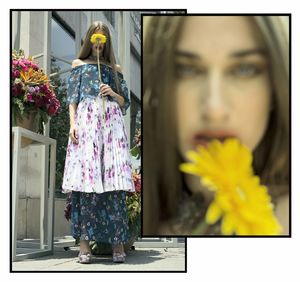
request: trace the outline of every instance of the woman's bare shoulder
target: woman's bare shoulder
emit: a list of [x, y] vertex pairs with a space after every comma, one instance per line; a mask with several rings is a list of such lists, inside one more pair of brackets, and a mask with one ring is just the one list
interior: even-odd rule
[[76, 59], [72, 61], [72, 68], [74, 68], [81, 65], [85, 64], [86, 63], [82, 60], [80, 59]]
[[120, 65], [116, 64], [115, 67], [116, 71], [119, 71], [117, 72], [122, 73], [122, 69]]

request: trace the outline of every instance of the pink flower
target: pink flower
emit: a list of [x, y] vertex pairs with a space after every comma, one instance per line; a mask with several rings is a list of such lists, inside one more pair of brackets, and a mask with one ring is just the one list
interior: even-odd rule
[[133, 172], [133, 175], [132, 175], [135, 187], [135, 191], [138, 193], [142, 192], [141, 191], [141, 175], [136, 173], [137, 172]]
[[57, 107], [54, 105], [50, 105], [47, 112], [50, 116], [54, 115], [57, 111]]
[[[30, 59], [25, 58], [23, 50], [13, 51], [12, 58], [13, 56], [12, 65], [12, 80], [11, 95], [19, 100], [14, 102], [14, 106], [19, 113], [23, 107], [25, 111], [32, 109], [34, 107], [39, 109], [47, 115], [41, 115], [41, 122], [47, 122], [47, 116], [52, 116], [57, 113], [60, 106], [60, 102], [56, 97], [53, 91], [52, 87], [48, 81], [47, 82], [48, 78], [44, 79], [43, 78], [45, 74], [42, 69], [41, 71], [37, 64], [29, 58]], [[41, 84], [39, 78], [40, 76], [45, 83]], [[34, 73], [38, 71], [41, 73]]]
[[33, 95], [29, 93], [27, 93], [26, 96], [26, 100], [29, 102], [34, 102]]
[[14, 70], [13, 72], [12, 70], [12, 77], [13, 79], [21, 77], [20, 76], [20, 72], [18, 70]]
[[27, 66], [21, 61], [20, 60], [19, 64], [22, 68], [23, 69]]

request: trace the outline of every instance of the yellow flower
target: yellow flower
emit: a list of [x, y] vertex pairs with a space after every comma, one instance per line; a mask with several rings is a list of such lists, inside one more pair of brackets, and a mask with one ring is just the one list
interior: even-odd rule
[[235, 139], [228, 139], [223, 143], [217, 140], [210, 142], [207, 147], [198, 146], [196, 151], [187, 151], [187, 157], [194, 163], [185, 163], [180, 165], [180, 169], [184, 172], [200, 176], [202, 184], [212, 191], [214, 191], [214, 198], [208, 208], [205, 219], [208, 224], [213, 224], [221, 219], [221, 234], [228, 235], [234, 234], [239, 235], [279, 235], [281, 231], [281, 227], [273, 213], [273, 206], [266, 187], [260, 184], [260, 180], [257, 176], [253, 175], [252, 162], [252, 155], [248, 148]]
[[20, 70], [20, 76], [22, 80], [23, 80], [25, 84], [33, 85], [37, 85], [42, 84], [49, 82], [47, 75], [41, 70], [34, 70], [33, 68], [29, 68], [29, 70], [27, 71]]
[[106, 43], [107, 38], [106, 37], [105, 35], [101, 34], [94, 34], [92, 35], [90, 40], [92, 44], [98, 43], [98, 44], [102, 43], [102, 44]]

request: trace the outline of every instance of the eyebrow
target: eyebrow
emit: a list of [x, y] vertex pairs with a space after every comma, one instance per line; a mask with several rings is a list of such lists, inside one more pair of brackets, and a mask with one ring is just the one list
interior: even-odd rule
[[[247, 56], [254, 55], [266, 56], [266, 50], [262, 48], [256, 48], [252, 49], [247, 49], [234, 52], [229, 55], [229, 57], [236, 58], [242, 58]], [[182, 57], [187, 59], [191, 59], [202, 60], [202, 56], [198, 54], [188, 51], [177, 50], [176, 52], [175, 50], [175, 56], [178, 57]]]
[[201, 60], [201, 56], [199, 55], [188, 51], [176, 50], [175, 52], [175, 56], [178, 57], [183, 57], [189, 59], [194, 59]]
[[230, 56], [231, 57], [235, 57], [239, 58], [244, 57], [251, 55], [257, 55], [266, 56], [266, 52], [267, 53], [265, 49], [261, 48], [257, 48], [253, 49], [248, 49], [235, 52], [231, 53]]

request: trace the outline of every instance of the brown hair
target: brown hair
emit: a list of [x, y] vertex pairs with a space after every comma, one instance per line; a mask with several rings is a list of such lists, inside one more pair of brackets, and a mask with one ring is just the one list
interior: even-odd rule
[[112, 67], [113, 70], [115, 74], [116, 84], [118, 92], [119, 92], [120, 83], [118, 77], [116, 67], [116, 61], [115, 56], [113, 50], [112, 40], [111, 35], [109, 29], [107, 25], [100, 21], [96, 21], [92, 23], [87, 32], [79, 53], [77, 58], [83, 60], [87, 59], [91, 54], [92, 52], [92, 44], [90, 40], [91, 36], [96, 32], [94, 31], [101, 31], [106, 37], [106, 42], [104, 45], [103, 51], [101, 59], [104, 63]]
[[[143, 54], [143, 89], [144, 93], [143, 106], [143, 235], [157, 235], [157, 224], [160, 220], [167, 219], [173, 216], [178, 206], [179, 199], [183, 190], [181, 173], [179, 173], [178, 166], [181, 161], [176, 146], [177, 134], [175, 120], [175, 99], [168, 93], [174, 93], [176, 85], [174, 59], [175, 48], [185, 16], [152, 16], [148, 22], [146, 35], [144, 39]], [[261, 177], [263, 184], [289, 184], [289, 68], [288, 64], [289, 44], [283, 25], [278, 16], [259, 16], [253, 18], [265, 39], [271, 63], [271, 74], [274, 92], [274, 100], [268, 128], [263, 139], [254, 153], [254, 171]], [[275, 195], [279, 191], [270, 191]]]

